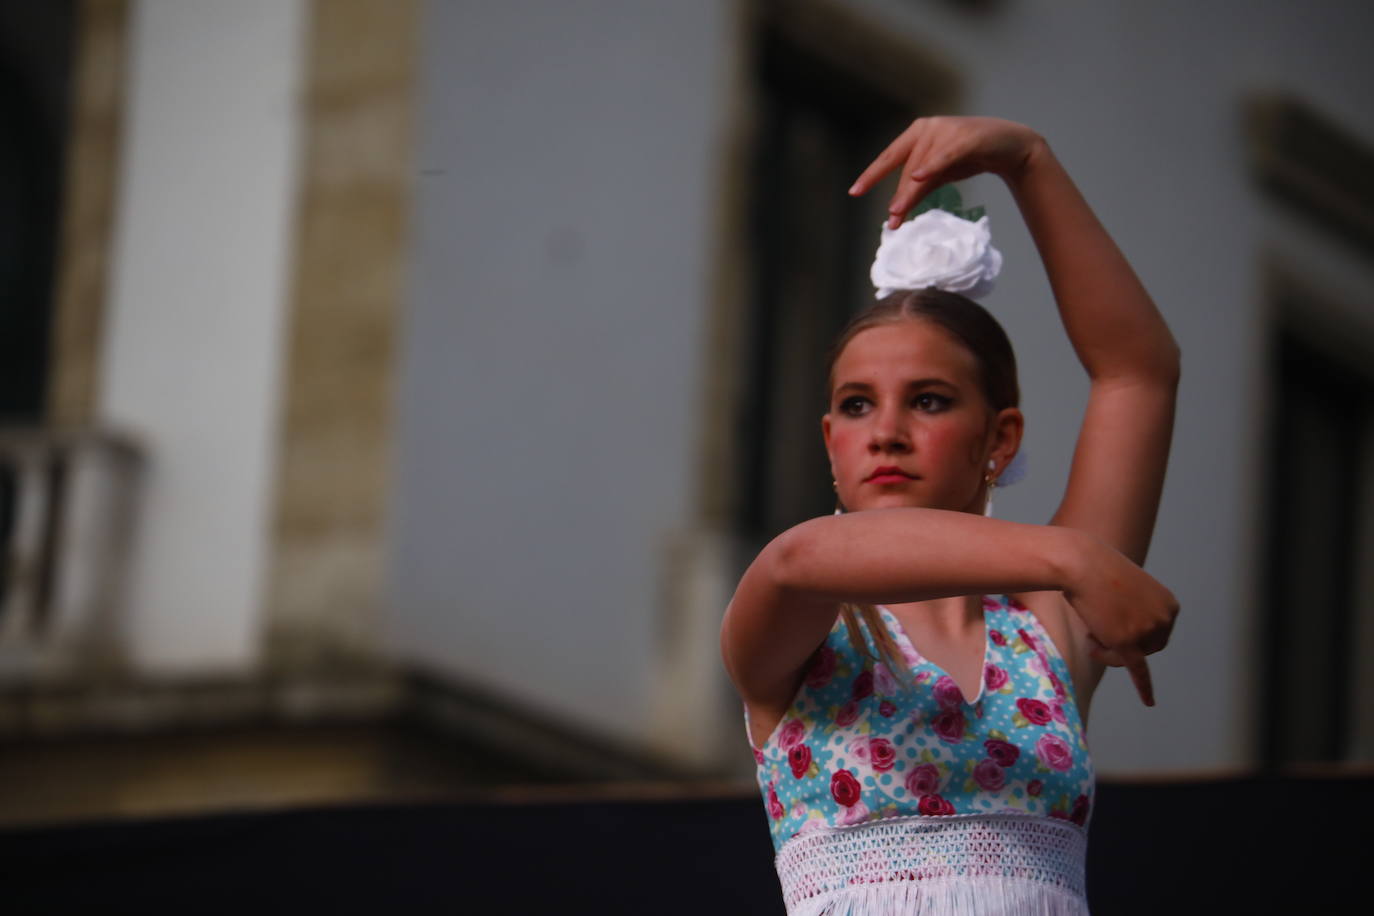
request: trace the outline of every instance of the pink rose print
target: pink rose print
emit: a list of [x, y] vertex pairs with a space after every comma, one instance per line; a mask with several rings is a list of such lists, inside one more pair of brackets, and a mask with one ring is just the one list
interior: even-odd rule
[[941, 740], [951, 743], [957, 743], [962, 739], [965, 728], [965, 720], [961, 711], [956, 709], [945, 709], [932, 720], [932, 726]]
[[1016, 704], [1022, 715], [1030, 722], [1035, 725], [1046, 725], [1051, 721], [1052, 715], [1048, 706], [1040, 700], [1022, 697], [1017, 699]]
[[779, 734], [778, 744], [784, 750], [790, 750], [803, 741], [806, 730], [805, 725], [798, 718], [791, 718], [784, 725]]
[[880, 662], [875, 664], [873, 671], [875, 687], [878, 693], [887, 696], [895, 695], [898, 690], [898, 683], [890, 670], [884, 663]]
[[952, 804], [938, 795], [929, 794], [921, 797], [919, 801], [918, 810], [921, 815], [932, 816], [952, 815], [956, 813]]
[[921, 663], [922, 660], [919, 654], [913, 648], [908, 645], [902, 645], [899, 647], [903, 658], [909, 665], [914, 666]]
[[1058, 722], [1067, 724], [1067, 717], [1064, 708], [1063, 701], [1059, 699], [1055, 699], [1051, 705], [1052, 716]]
[[1014, 610], [1022, 612], [1027, 612], [1029, 609], [1020, 601], [1014, 598], [1009, 597], [1007, 602], [1009, 607]]
[[843, 826], [851, 826], [862, 822], [868, 819], [870, 815], [870, 811], [862, 801], [858, 801], [853, 805], [845, 809], [840, 818], [840, 824]]
[[911, 770], [907, 775], [905, 781], [905, 788], [915, 796], [927, 796], [937, 794], [940, 784], [940, 775], [937, 767], [930, 763], [924, 763]]
[[929, 680], [930, 676], [930, 672], [926, 671], [921, 671], [916, 674], [914, 679], [917, 684], [922, 684]]
[[836, 802], [845, 807], [851, 807], [860, 801], [860, 785], [854, 776], [846, 769], [837, 770], [832, 776], [831, 785], [831, 793]]
[[1058, 676], [1051, 670], [1048, 675], [1055, 692], [1057, 698], [1062, 700], [1067, 698], [1067, 694], [1064, 685]]
[[891, 742], [883, 738], [872, 738], [869, 747], [872, 766], [876, 772], [885, 772], [891, 770], [895, 764], [896, 752]]
[[852, 687], [852, 696], [854, 700], [861, 700], [873, 694], [874, 688], [874, 676], [872, 671], [865, 670], [855, 678]]
[[984, 680], [986, 686], [989, 691], [996, 691], [1009, 681], [1009, 676], [1005, 670], [990, 663], [985, 666], [984, 673]]
[[837, 655], [829, 646], [824, 646], [819, 649], [814, 662], [809, 670], [805, 680], [807, 686], [814, 688], [824, 687], [831, 679], [837, 667]]
[[982, 599], [982, 606], [984, 611], [995, 611], [1000, 607], [1000, 603], [995, 599], [989, 596], [984, 596]]
[[795, 778], [799, 779], [804, 777], [811, 763], [812, 753], [808, 745], [803, 743], [795, 746], [788, 752], [788, 761]]
[[1080, 794], [1076, 799], [1069, 817], [1071, 821], [1080, 826], [1084, 826], [1088, 819], [1090, 811], [1090, 802], [1087, 796]]
[[973, 769], [973, 779], [984, 789], [990, 791], [997, 791], [1003, 788], [1005, 780], [1003, 768], [993, 758], [986, 758]]
[[766, 761], [761, 750], [757, 748], [753, 748], [753, 755], [756, 763], [761, 765]]
[[846, 727], [854, 723], [858, 719], [859, 708], [856, 701], [851, 700], [841, 707], [836, 715], [835, 721], [838, 726], [842, 727]]
[[947, 675], [943, 675], [936, 682], [933, 689], [935, 697], [940, 706], [948, 709], [961, 707], [964, 699], [960, 690], [955, 681]]
[[791, 811], [791, 815], [795, 817], [802, 817], [806, 815], [807, 811], [805, 804], [801, 800], [797, 800], [793, 805]]
[[774, 819], [780, 819], [784, 817], [786, 812], [779, 799], [775, 791], [773, 782], [770, 781], [768, 788], [768, 809], [770, 816]]
[[1052, 734], [1045, 734], [1040, 737], [1035, 746], [1036, 753], [1042, 763], [1051, 769], [1063, 772], [1068, 771], [1072, 765], [1072, 753], [1067, 743], [1057, 736]]
[[994, 644], [1001, 647], [1006, 645], [1006, 640], [1004, 635], [998, 630], [989, 630], [989, 637]]
[[1018, 629], [1017, 633], [1027, 647], [1031, 650], [1038, 653], [1040, 650], [1037, 640], [1023, 629]]
[[990, 758], [1003, 768], [1008, 768], [1015, 764], [1019, 756], [1020, 750], [1017, 746], [1005, 741], [997, 739], [989, 739], [983, 742]]
[[1043, 789], [1043, 782], [1038, 779], [1032, 779], [1027, 785], [1027, 792], [1029, 796], [1037, 797], [1040, 795]]
[[897, 709], [896, 705], [890, 701], [885, 700], [880, 703], [879, 710], [880, 715], [887, 717], [891, 717], [896, 713]]
[[856, 736], [849, 741], [846, 748], [848, 755], [861, 762], [868, 762], [870, 754], [870, 742], [868, 738], [864, 736]]

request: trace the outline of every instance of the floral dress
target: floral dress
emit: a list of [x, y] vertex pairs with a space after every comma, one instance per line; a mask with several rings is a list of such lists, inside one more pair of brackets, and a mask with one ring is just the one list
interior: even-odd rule
[[896, 618], [885, 608], [878, 609], [908, 667], [895, 673], [881, 660], [872, 633], [865, 633], [867, 655], [857, 654], [840, 619], [816, 654], [790, 709], [754, 755], [777, 857], [775, 861], [789, 914], [918, 912], [945, 913], [1085, 913], [1083, 869], [1095, 778], [1067, 666], [1035, 615], [1016, 600], [984, 598], [985, 654], [979, 695], [966, 699], [951, 677], [917, 653]]

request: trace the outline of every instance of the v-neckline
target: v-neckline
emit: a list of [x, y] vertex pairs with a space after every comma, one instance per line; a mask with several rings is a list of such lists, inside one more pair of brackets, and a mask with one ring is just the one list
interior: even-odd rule
[[978, 692], [972, 700], [968, 699], [963, 689], [948, 671], [944, 669], [915, 647], [898, 616], [885, 605], [877, 606], [891, 621], [889, 628], [894, 630], [899, 644], [903, 643], [922, 661], [953, 682], [964, 705], [972, 707], [977, 705], [983, 698], [986, 681], [986, 670], [989, 662], [990, 626], [987, 619], [988, 610], [986, 602], [989, 596], [979, 596], [982, 609], [983, 635], [983, 652], [982, 663], [978, 670]]

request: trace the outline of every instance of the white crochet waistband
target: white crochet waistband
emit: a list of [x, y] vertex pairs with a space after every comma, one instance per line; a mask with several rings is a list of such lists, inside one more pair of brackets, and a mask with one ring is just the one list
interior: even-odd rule
[[904, 913], [1087, 914], [1084, 875], [1086, 832], [1075, 824], [1057, 819], [1010, 814], [1006, 815], [915, 816], [885, 819], [851, 827], [824, 828], [795, 836], [783, 845], [775, 862], [789, 916]]

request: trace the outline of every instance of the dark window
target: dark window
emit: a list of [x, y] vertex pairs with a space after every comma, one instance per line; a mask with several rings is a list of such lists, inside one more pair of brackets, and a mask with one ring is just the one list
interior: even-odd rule
[[1261, 705], [1263, 758], [1271, 768], [1293, 763], [1344, 761], [1354, 754], [1352, 723], [1371, 710], [1361, 709], [1358, 685], [1359, 663], [1361, 541], [1369, 531], [1368, 454], [1374, 422], [1374, 376], [1335, 351], [1298, 333], [1300, 324], [1280, 328], [1272, 355], [1269, 445], [1267, 544], [1264, 571], [1266, 626]]
[[740, 444], [736, 527], [747, 539], [765, 539], [802, 520], [833, 511], [833, 493], [819, 426], [826, 402], [825, 365], [829, 346], [849, 316], [874, 296], [867, 274], [888, 197], [879, 191], [857, 202], [846, 191], [865, 166], [918, 113], [900, 99], [888, 97], [834, 62], [813, 55], [775, 29], [764, 27], [758, 32], [753, 75], [758, 94], [750, 188], [750, 307], [737, 440]]

